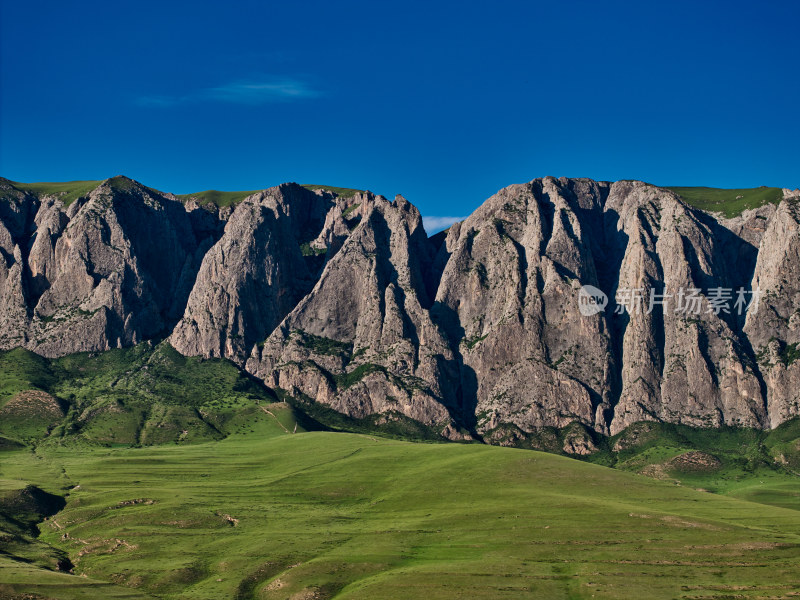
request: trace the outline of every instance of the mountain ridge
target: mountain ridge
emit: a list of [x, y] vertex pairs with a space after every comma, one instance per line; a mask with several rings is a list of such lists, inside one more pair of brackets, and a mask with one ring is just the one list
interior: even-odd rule
[[[127, 178], [116, 176], [68, 202], [50, 193], [35, 194], [7, 180], [0, 181], [0, 348], [25, 347], [48, 357], [120, 347], [165, 336], [183, 354], [228, 358], [272, 387], [356, 417], [393, 412], [413, 418], [451, 438], [477, 437], [493, 443], [510, 443], [546, 427], [565, 427], [574, 421], [604, 434], [619, 432], [633, 422], [649, 420], [713, 427], [730, 424], [770, 429], [800, 413], [797, 391], [798, 296], [798, 193], [783, 189], [780, 203], [767, 202], [732, 217], [693, 208], [673, 191], [634, 181], [608, 182], [548, 177], [504, 188], [463, 221], [432, 237], [425, 233], [418, 210], [400, 195], [392, 202], [366, 191], [286, 184], [258, 192], [225, 206], [159, 192]], [[706, 293], [701, 314], [687, 319], [662, 309], [643, 314], [580, 314], [576, 295], [589, 284], [613, 299], [625, 288], [663, 294], [681, 288], [763, 290], [759, 310], [743, 315], [713, 312]]]

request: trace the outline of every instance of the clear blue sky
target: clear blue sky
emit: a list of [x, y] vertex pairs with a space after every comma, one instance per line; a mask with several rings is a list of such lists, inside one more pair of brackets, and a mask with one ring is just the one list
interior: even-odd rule
[[259, 189], [287, 181], [367, 188], [388, 196], [401, 192], [428, 216], [464, 216], [500, 187], [546, 175], [641, 179], [662, 185], [800, 186], [800, 2], [707, 2], [361, 2], [69, 2], [2, 0], [0, 35], [0, 175], [19, 181], [97, 180], [122, 173], [162, 190], [180, 193], [210, 189]]

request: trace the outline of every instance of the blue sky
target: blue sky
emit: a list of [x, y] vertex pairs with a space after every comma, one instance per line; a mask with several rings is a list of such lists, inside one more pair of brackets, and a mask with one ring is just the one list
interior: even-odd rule
[[797, 40], [800, 4], [793, 2], [617, 2], [611, 1], [438, 3], [320, 2], [28, 2], [0, 0], [0, 175], [19, 181], [97, 180], [122, 173], [162, 190], [180, 193], [210, 189], [259, 189], [287, 181], [367, 188], [390, 197], [401, 192], [428, 217], [465, 216], [500, 187], [546, 175], [589, 177], [608, 180], [635, 178], [662, 185], [758, 186], [800, 187], [800, 44]]

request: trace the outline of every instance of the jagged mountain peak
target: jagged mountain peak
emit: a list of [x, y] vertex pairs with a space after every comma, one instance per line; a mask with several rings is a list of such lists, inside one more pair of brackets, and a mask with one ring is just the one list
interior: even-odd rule
[[[165, 336], [183, 354], [227, 357], [271, 385], [351, 415], [404, 414], [456, 438], [467, 432], [497, 443], [515, 443], [543, 427], [578, 423], [611, 434], [638, 420], [655, 420], [701, 425], [773, 426], [800, 413], [799, 386], [800, 227], [795, 193], [771, 188], [714, 192], [706, 201], [695, 188], [664, 189], [641, 181], [600, 182], [582, 178], [545, 177], [503, 188], [448, 231], [428, 239], [417, 207], [398, 194], [392, 201], [368, 191], [287, 183], [254, 192], [204, 192], [179, 196], [163, 193], [122, 175], [102, 181], [61, 184], [22, 184], [0, 179], [0, 348], [23, 346], [48, 356], [122, 346]], [[617, 310], [626, 293], [637, 289], [646, 304], [652, 294], [673, 299], [685, 289], [700, 289], [700, 313], [685, 314], [664, 303], [639, 312]], [[740, 290], [751, 302], [743, 314], [714, 310], [709, 298], [713, 289]], [[581, 314], [578, 295], [585, 285], [606, 296], [607, 309], [590, 315]], [[733, 217], [724, 200], [742, 208]]]
[[126, 191], [133, 187], [143, 188], [144, 186], [137, 181], [124, 175], [116, 175], [103, 181], [101, 185], [105, 185], [113, 189]]

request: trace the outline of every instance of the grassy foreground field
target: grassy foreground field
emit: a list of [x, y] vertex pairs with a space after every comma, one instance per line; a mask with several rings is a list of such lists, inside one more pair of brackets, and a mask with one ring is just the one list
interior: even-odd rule
[[317, 598], [787, 598], [800, 595], [800, 512], [697, 491], [670, 483], [543, 453], [478, 445], [417, 444], [363, 435], [323, 432], [289, 434], [278, 428], [266, 435], [236, 434], [218, 442], [139, 448], [57, 448], [0, 452], [0, 490], [7, 492], [31, 484], [66, 498], [66, 507], [40, 525], [41, 535], [34, 542], [68, 554], [75, 576], [49, 570], [0, 555], [0, 598], [28, 593], [47, 598]]

